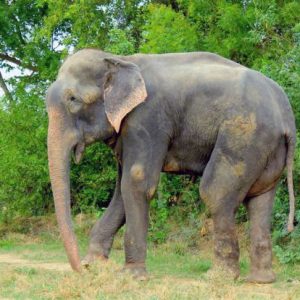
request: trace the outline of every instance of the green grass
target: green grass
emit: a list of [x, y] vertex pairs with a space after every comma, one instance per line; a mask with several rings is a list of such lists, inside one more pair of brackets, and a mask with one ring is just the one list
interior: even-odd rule
[[[21, 259], [13, 263], [0, 261], [0, 299], [147, 299], [151, 300], [160, 299], [274, 299], [300, 299], [300, 265], [282, 265], [274, 260], [274, 267], [278, 279], [276, 283], [269, 285], [253, 285], [245, 283], [242, 279], [234, 282], [229, 279], [226, 273], [210, 273], [213, 256], [213, 244], [210, 236], [203, 238], [199, 248], [189, 248], [185, 241], [176, 240], [157, 246], [150, 243], [148, 249], [147, 265], [151, 280], [144, 282], [137, 282], [125, 273], [120, 272], [122, 268], [124, 260], [123, 244], [121, 234], [116, 238], [110, 261], [105, 263], [101, 261], [80, 275], [65, 269], [55, 270], [48, 269], [48, 266], [68, 268], [66, 256], [61, 243], [51, 232], [45, 232], [34, 236], [19, 234], [9, 234], [0, 241], [0, 256]], [[249, 261], [247, 251], [247, 245], [242, 243], [240, 264], [242, 278], [246, 275], [249, 269]], [[87, 239], [83, 234], [79, 234], [81, 254], [85, 253], [87, 245]]]

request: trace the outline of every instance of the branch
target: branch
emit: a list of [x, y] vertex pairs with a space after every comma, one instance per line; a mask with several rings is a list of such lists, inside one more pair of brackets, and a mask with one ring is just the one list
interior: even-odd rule
[[5, 60], [6, 60], [13, 63], [18, 65], [27, 69], [29, 69], [35, 72], [39, 71], [38, 70], [38, 68], [34, 66], [30, 65], [23, 65], [23, 63], [19, 60], [18, 59], [8, 55], [9, 54], [1, 53], [0, 54], [0, 59]]
[[14, 15], [12, 15], [13, 18], [15, 22], [14, 22], [16, 26], [16, 30], [19, 37], [20, 41], [24, 46], [26, 43], [22, 35], [21, 28], [20, 30], [19, 22], [16, 16]]
[[0, 73], [0, 86], [2, 89], [5, 95], [9, 101], [9, 102], [13, 102], [13, 98], [10, 92], [7, 87], [3, 77], [2, 78], [1, 70]]

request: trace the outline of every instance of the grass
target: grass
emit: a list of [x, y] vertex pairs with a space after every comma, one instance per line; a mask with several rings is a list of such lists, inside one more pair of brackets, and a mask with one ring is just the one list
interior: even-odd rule
[[[60, 241], [56, 239], [57, 235], [52, 229], [35, 235], [21, 234], [7, 234], [0, 242], [0, 299], [144, 299], [148, 300], [165, 299], [274, 299], [300, 299], [300, 265], [282, 265], [274, 260], [274, 266], [278, 279], [276, 283], [269, 285], [247, 284], [242, 279], [235, 282], [231, 281], [223, 272], [217, 273], [212, 277], [210, 272], [213, 256], [212, 249], [213, 245], [210, 235], [203, 237], [197, 249], [189, 248], [184, 241], [169, 241], [159, 246], [149, 245], [147, 264], [150, 275], [150, 280], [143, 282], [137, 282], [125, 273], [121, 273], [124, 257], [121, 234], [116, 238], [111, 258], [108, 262], [100, 262], [92, 266], [90, 270], [77, 274], [69, 270], [65, 254]], [[247, 273], [249, 266], [247, 251], [247, 245], [242, 242], [241, 253], [241, 268], [242, 278]], [[79, 234], [81, 253], [86, 251], [87, 239], [84, 234]], [[2, 262], [1, 257], [7, 257], [7, 261]]]

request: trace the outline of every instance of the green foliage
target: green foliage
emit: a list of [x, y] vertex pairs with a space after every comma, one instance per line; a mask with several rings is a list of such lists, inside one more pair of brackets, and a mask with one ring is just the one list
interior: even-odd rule
[[[116, 54], [127, 55], [137, 52], [152, 53], [203, 51], [215, 52], [262, 72], [279, 83], [287, 93], [294, 109], [297, 127], [300, 127], [300, 18], [300, 2], [296, 0], [236, 0], [232, 1], [180, 0], [148, 0], [110, 1], [16, 0], [0, 2], [0, 70], [2, 75], [18, 66], [20, 74], [4, 81], [10, 90], [10, 95], [0, 98], [0, 218], [5, 219], [17, 215], [39, 215], [53, 211], [52, 197], [48, 174], [46, 147], [47, 116], [43, 100], [48, 86], [55, 79], [61, 60], [74, 50], [86, 47], [96, 47]], [[180, 225], [186, 224], [194, 230], [184, 233], [191, 240], [201, 225], [199, 215], [205, 211], [198, 192], [199, 181], [192, 180], [187, 176], [174, 176], [163, 174], [154, 200], [151, 204], [150, 239], [156, 243], [164, 242], [168, 238], [169, 228], [168, 220]], [[112, 197], [116, 173], [116, 164], [111, 152], [106, 146], [98, 144], [88, 148], [80, 166], [72, 165], [71, 180], [71, 189], [73, 213], [88, 212], [103, 209]], [[286, 233], [286, 221], [289, 208], [286, 181], [283, 177], [280, 183], [275, 202], [273, 218], [273, 238], [276, 244], [275, 251], [281, 262], [288, 263], [299, 260], [299, 228], [292, 234]], [[300, 149], [298, 141], [295, 156], [294, 179], [295, 183], [300, 181]], [[238, 222], [246, 221], [246, 212], [243, 208], [238, 211]], [[295, 184], [295, 194], [299, 202], [299, 185]], [[297, 219], [300, 223], [299, 211], [297, 207]]]
[[19, 103], [12, 104], [9, 111], [5, 110], [0, 110], [1, 125], [0, 130], [0, 137], [2, 145], [0, 149], [0, 200], [0, 207], [1, 215], [9, 216], [11, 214], [19, 213], [27, 215], [36, 215], [41, 214], [48, 210], [51, 197], [47, 166], [46, 143], [46, 115], [44, 109], [44, 103], [39, 99], [32, 95], [27, 95], [26, 100]]
[[204, 210], [204, 206], [199, 197], [198, 186], [199, 188], [199, 179], [195, 184], [193, 179], [191, 180], [190, 176], [182, 176], [166, 174], [162, 173], [161, 176], [158, 190], [156, 195], [151, 203], [150, 224], [149, 236], [151, 241], [159, 244], [160, 243], [165, 242], [168, 237], [170, 229], [170, 218], [175, 219], [177, 223], [182, 225], [183, 228], [187, 224], [190, 229], [184, 233], [186, 237], [189, 236], [191, 242], [195, 232], [197, 232], [202, 224], [201, 223], [199, 216]]
[[143, 28], [143, 35], [144, 41], [140, 48], [141, 52], [150, 53], [184, 52], [195, 51], [197, 48], [197, 33], [193, 24], [189, 23], [180, 12], [176, 12], [169, 7], [162, 5], [149, 5], [148, 10], [147, 20]]
[[129, 34], [124, 31], [120, 29], [111, 29], [108, 33], [108, 38], [109, 42], [105, 48], [105, 51], [116, 54], [125, 55], [129, 55], [134, 53], [134, 41], [132, 37]]
[[150, 240], [158, 244], [166, 241], [169, 231], [169, 225], [168, 221], [169, 215], [169, 199], [171, 198], [171, 194], [165, 186], [170, 182], [166, 178], [166, 174], [162, 174], [160, 182], [156, 196], [151, 202], [150, 207], [151, 211], [150, 216], [150, 221], [149, 236]]
[[117, 164], [111, 149], [102, 144], [95, 144], [86, 149], [85, 156], [81, 164], [72, 166], [71, 169], [72, 170], [71, 177], [72, 186], [71, 191], [74, 204], [73, 209], [74, 212], [92, 212], [96, 209], [97, 210], [108, 204], [108, 202], [112, 196], [116, 179]]
[[[288, 194], [286, 190], [286, 184], [285, 179], [282, 179], [277, 190], [276, 194], [274, 207], [273, 212], [272, 224], [273, 232], [273, 240], [275, 245], [274, 250], [275, 253], [280, 262], [284, 264], [291, 264], [300, 263], [299, 241], [300, 243], [300, 229], [299, 224], [295, 229], [292, 233], [288, 233], [286, 225], [287, 221], [287, 217], [289, 210], [289, 199]], [[297, 146], [295, 156], [295, 164], [294, 169], [295, 183], [299, 182], [300, 174], [299, 175], [300, 165], [300, 151], [299, 149], [300, 137], [298, 133]], [[296, 197], [296, 203], [299, 203], [300, 198], [297, 183], [295, 187]], [[298, 224], [300, 223], [300, 211], [298, 208], [295, 215], [296, 223]]]
[[[295, 231], [290, 234], [287, 234], [286, 230], [275, 230], [273, 233], [273, 240], [275, 245], [274, 247], [274, 251], [277, 257], [282, 264], [295, 264], [300, 263], [300, 253], [299, 249], [300, 231], [299, 227], [296, 227]], [[296, 217], [298, 223], [300, 221], [300, 217], [299, 212]]]

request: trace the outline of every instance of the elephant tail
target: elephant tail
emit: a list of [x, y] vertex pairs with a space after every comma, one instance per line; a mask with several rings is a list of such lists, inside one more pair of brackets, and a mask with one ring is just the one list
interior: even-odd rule
[[293, 183], [293, 173], [294, 155], [296, 142], [295, 135], [294, 136], [286, 135], [287, 149], [286, 165], [287, 167], [287, 178], [289, 197], [289, 212], [288, 223], [287, 228], [288, 232], [292, 232], [294, 229], [295, 204], [294, 188]]

